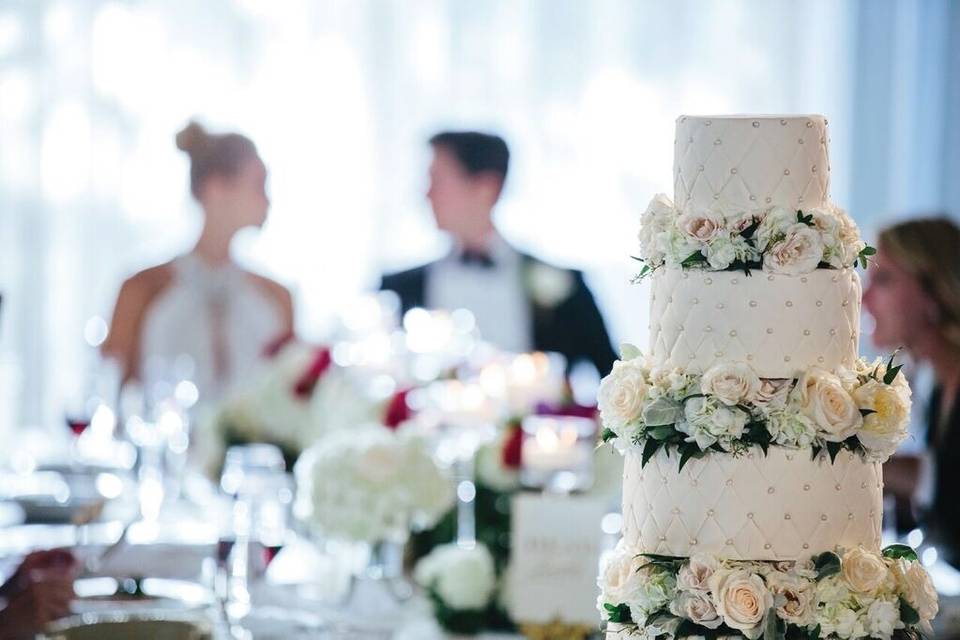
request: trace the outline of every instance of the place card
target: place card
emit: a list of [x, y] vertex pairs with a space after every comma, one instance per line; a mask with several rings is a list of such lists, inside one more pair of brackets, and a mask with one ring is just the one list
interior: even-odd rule
[[514, 498], [511, 543], [511, 594], [510, 613], [514, 620], [522, 624], [536, 624], [553, 625], [559, 623], [596, 629], [600, 617], [595, 607], [598, 593], [596, 584], [603, 537], [601, 522], [608, 509], [608, 501], [599, 497], [521, 493]]

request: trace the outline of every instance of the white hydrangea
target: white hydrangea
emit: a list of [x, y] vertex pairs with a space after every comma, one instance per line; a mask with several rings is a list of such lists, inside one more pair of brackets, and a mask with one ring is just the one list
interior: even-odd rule
[[695, 397], [686, 401], [684, 408], [684, 417], [676, 426], [677, 430], [687, 435], [687, 442], [696, 442], [702, 451], [717, 443], [729, 451], [732, 441], [742, 436], [748, 417], [746, 413], [735, 407], [726, 406], [715, 397]]
[[791, 408], [770, 411], [767, 417], [767, 427], [775, 443], [783, 446], [799, 448], [806, 448], [812, 446], [817, 436], [816, 425], [813, 420]]
[[463, 548], [453, 543], [436, 547], [418, 563], [414, 570], [414, 580], [424, 588], [432, 590], [450, 609], [462, 611], [474, 611], [486, 609], [493, 597], [497, 584], [494, 562], [491, 554], [484, 545], [478, 544], [472, 548]]

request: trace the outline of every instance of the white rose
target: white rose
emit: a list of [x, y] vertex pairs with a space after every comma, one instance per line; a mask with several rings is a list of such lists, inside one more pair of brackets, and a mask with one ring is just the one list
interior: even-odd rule
[[853, 399], [860, 409], [873, 411], [864, 417], [862, 427], [857, 433], [858, 439], [874, 459], [884, 460], [893, 454], [902, 441], [906, 438], [910, 417], [911, 402], [909, 395], [897, 387], [874, 380], [870, 380], [853, 392]]
[[794, 276], [809, 273], [815, 270], [822, 259], [824, 254], [823, 244], [819, 234], [816, 230], [802, 223], [798, 223], [787, 230], [785, 237], [767, 247], [763, 260], [763, 269], [768, 272]]
[[705, 593], [709, 592], [709, 580], [719, 567], [717, 560], [713, 556], [698, 554], [691, 557], [688, 562], [681, 567], [677, 576], [677, 585], [680, 590], [694, 592]]
[[677, 423], [676, 428], [687, 435], [686, 441], [697, 443], [701, 450], [705, 450], [719, 441], [722, 447], [728, 448], [733, 440], [738, 438], [742, 435], [747, 422], [748, 415], [737, 408], [724, 405], [714, 398], [710, 397], [696, 397], [688, 400], [684, 406], [684, 419]]
[[770, 409], [781, 408], [786, 404], [787, 398], [792, 387], [792, 379], [786, 378], [772, 379], [774, 378], [761, 378], [760, 385], [753, 399], [754, 404], [761, 407]]
[[902, 629], [904, 625], [900, 618], [899, 611], [899, 606], [896, 600], [875, 599], [870, 605], [866, 614], [866, 630], [872, 638], [879, 638], [883, 640], [890, 640], [895, 630]]
[[604, 558], [600, 573], [599, 586], [601, 590], [601, 598], [604, 602], [616, 605], [625, 604], [634, 599], [634, 595], [640, 587], [642, 578], [641, 569], [649, 562], [638, 553], [627, 549], [621, 539], [616, 549]]
[[797, 223], [796, 212], [784, 207], [777, 206], [772, 208], [765, 214], [764, 214], [755, 234], [757, 248], [763, 251], [771, 244], [783, 238], [787, 230]]
[[716, 609], [726, 625], [741, 632], [748, 638], [754, 640], [762, 634], [765, 614], [773, 605], [773, 597], [760, 576], [742, 569], [717, 571], [710, 580], [711, 592]]
[[816, 426], [812, 419], [801, 413], [796, 412], [790, 409], [779, 409], [769, 413], [767, 417], [767, 426], [776, 443], [784, 446], [802, 448], [810, 447], [816, 437]]
[[670, 227], [677, 214], [671, 201], [664, 194], [656, 194], [641, 217], [640, 231], [638, 237], [640, 246], [639, 257], [650, 264], [655, 265], [662, 263], [664, 259], [663, 235]]
[[798, 576], [780, 572], [772, 572], [767, 577], [767, 585], [772, 594], [777, 605], [777, 614], [786, 622], [803, 626], [809, 622], [813, 611], [813, 602], [814, 592], [812, 583]]
[[696, 243], [707, 244], [726, 231], [724, 217], [721, 213], [707, 210], [682, 213], [677, 220], [677, 225], [681, 232]]
[[855, 434], [862, 424], [863, 420], [858, 406], [844, 388], [838, 377], [818, 367], [812, 367], [801, 377], [795, 389], [802, 413], [813, 420], [816, 424], [822, 437], [827, 441], [840, 442]]
[[760, 379], [751, 367], [744, 363], [730, 362], [716, 364], [705, 372], [701, 380], [701, 388], [704, 393], [713, 395], [726, 405], [731, 406], [754, 400], [761, 386]]
[[841, 561], [842, 575], [846, 583], [852, 590], [861, 594], [873, 595], [881, 588], [888, 576], [888, 568], [879, 554], [859, 548], [854, 548], [844, 554]]
[[640, 359], [636, 358], [628, 361], [616, 361], [610, 374], [602, 380], [598, 393], [598, 405], [602, 422], [605, 426], [620, 435], [623, 429], [640, 418], [648, 389], [645, 370]]
[[928, 621], [933, 619], [939, 611], [938, 596], [929, 575], [920, 563], [900, 559], [892, 563], [891, 568], [895, 578], [898, 590], [918, 613], [922, 621]]
[[682, 592], [670, 604], [669, 611], [676, 616], [687, 619], [695, 623], [714, 630], [721, 625], [722, 621], [709, 597], [705, 594], [701, 593]]
[[496, 584], [496, 577], [493, 559], [486, 547], [480, 544], [471, 549], [466, 549], [451, 544], [437, 547], [427, 556], [420, 561], [414, 571], [415, 580], [424, 588], [432, 589], [441, 600], [450, 608], [456, 610], [481, 610], [487, 607], [493, 595]]
[[737, 248], [733, 241], [728, 237], [720, 236], [711, 241], [702, 251], [705, 255], [711, 268], [720, 271], [727, 269], [737, 258]]
[[857, 258], [862, 249], [866, 246], [861, 237], [859, 229], [856, 223], [850, 215], [843, 209], [835, 207], [834, 211], [840, 222], [838, 233], [839, 233], [839, 243], [837, 251], [843, 266], [850, 266], [854, 265]]

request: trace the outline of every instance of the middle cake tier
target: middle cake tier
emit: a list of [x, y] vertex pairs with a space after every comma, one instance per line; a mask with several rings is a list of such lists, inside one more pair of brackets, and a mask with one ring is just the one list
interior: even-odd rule
[[819, 269], [802, 276], [777, 275], [754, 271], [749, 275], [737, 271], [716, 272], [662, 268], [652, 276], [649, 353], [657, 364], [703, 373], [719, 360], [748, 362], [761, 378], [795, 378], [814, 365], [835, 372], [838, 366], [852, 367], [858, 354], [861, 283], [855, 269]]
[[623, 506], [623, 542], [644, 553], [686, 557], [701, 553], [737, 560], [798, 560], [826, 551], [859, 546], [875, 550], [880, 548], [882, 517], [882, 465], [845, 450], [840, 452], [833, 463], [825, 454], [812, 459], [810, 451], [771, 447], [766, 455], [758, 447], [743, 455], [713, 454], [689, 462], [678, 473], [678, 457], [661, 449], [642, 469], [639, 454], [630, 451], [625, 460]]

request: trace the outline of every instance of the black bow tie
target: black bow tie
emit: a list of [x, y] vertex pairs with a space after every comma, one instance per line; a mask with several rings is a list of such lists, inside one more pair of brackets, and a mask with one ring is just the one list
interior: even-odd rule
[[487, 269], [495, 267], [495, 263], [491, 258], [489, 254], [473, 250], [465, 250], [460, 253], [459, 260], [461, 264], [468, 266], [473, 266]]

